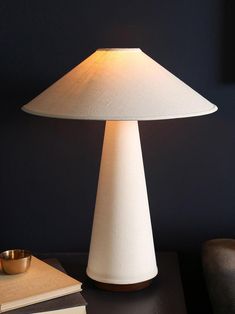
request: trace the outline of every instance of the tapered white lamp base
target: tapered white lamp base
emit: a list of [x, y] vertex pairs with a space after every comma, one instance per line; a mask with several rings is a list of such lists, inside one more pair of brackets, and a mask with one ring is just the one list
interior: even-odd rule
[[121, 285], [129, 285], [148, 281], [157, 275], [157, 269], [147, 193], [140, 140], [137, 121], [107, 121], [105, 131], [98, 187], [91, 240], [87, 272], [88, 276], [94, 280], [103, 283]]

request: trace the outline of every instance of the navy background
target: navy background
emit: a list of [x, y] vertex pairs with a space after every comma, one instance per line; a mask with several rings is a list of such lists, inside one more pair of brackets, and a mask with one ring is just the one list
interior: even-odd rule
[[194, 118], [163, 121], [139, 122], [154, 236], [157, 250], [197, 251], [205, 240], [217, 237], [234, 237], [234, 219], [235, 137], [235, 89], [234, 83], [227, 81], [224, 72], [226, 56], [225, 43], [227, 28], [225, 9], [226, 1], [218, 0], [198, 0], [110, 1], [42, 0], [38, 1], [22, 0], [0, 1], [0, 54], [1, 118], [0, 131], [0, 201], [1, 211], [0, 248], [23, 247], [36, 251], [88, 251], [104, 129], [104, 123], [95, 121], [75, 121], [41, 118], [25, 114], [19, 108], [100, 47], [139, 47], [153, 58], [219, 107], [219, 111], [212, 115]]

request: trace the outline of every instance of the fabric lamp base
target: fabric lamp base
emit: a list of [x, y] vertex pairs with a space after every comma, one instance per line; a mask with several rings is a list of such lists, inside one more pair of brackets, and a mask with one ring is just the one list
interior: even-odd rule
[[[93, 225], [89, 256], [87, 271], [88, 276], [97, 282], [97, 286], [111, 290], [119, 291], [118, 288], [136, 290], [142, 286], [147, 286], [147, 282], [157, 275], [157, 269], [147, 193], [142, 155], [138, 126], [137, 121], [107, 121], [105, 131], [97, 194]], [[137, 284], [136, 288], [133, 284]]]

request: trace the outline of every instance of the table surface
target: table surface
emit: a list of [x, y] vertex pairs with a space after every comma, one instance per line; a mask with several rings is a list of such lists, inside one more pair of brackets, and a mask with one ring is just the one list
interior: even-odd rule
[[177, 254], [173, 252], [157, 252], [157, 260], [159, 273], [151, 285], [151, 286], [141, 291], [131, 292], [109, 292], [100, 290], [95, 287], [90, 279], [86, 276], [87, 254], [79, 253], [63, 253], [41, 254], [39, 257], [43, 258], [48, 257], [55, 257], [61, 262], [68, 274], [83, 282], [82, 288], [83, 288], [82, 294], [88, 303], [87, 308], [87, 314], [171, 314], [187, 314], [186, 309], [178, 262]]

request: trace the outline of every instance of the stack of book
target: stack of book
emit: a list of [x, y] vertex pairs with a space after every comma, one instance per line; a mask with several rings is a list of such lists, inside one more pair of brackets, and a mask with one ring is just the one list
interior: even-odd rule
[[44, 262], [34, 257], [32, 257], [30, 269], [26, 273], [15, 275], [5, 275], [0, 271], [0, 313], [7, 312], [7, 314], [34, 314], [41, 313], [62, 314], [86, 314], [86, 303], [81, 294], [81, 282], [67, 275], [61, 264], [55, 259], [48, 260]]

